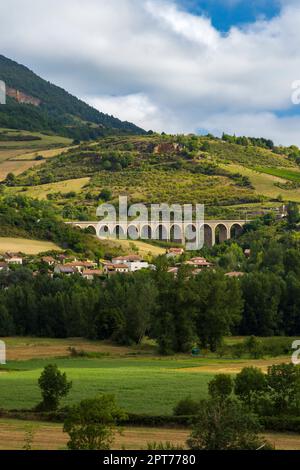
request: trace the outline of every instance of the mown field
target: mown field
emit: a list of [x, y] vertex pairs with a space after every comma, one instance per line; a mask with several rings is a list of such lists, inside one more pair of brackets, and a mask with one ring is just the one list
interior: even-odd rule
[[33, 240], [22, 238], [12, 238], [0, 237], [0, 253], [13, 252], [18, 252], [30, 255], [35, 255], [41, 253], [55, 250], [56, 251], [61, 251], [61, 248], [55, 244], [51, 242], [42, 241], [38, 240]]
[[[62, 425], [58, 424], [41, 422], [0, 419], [0, 450], [22, 450], [30, 435], [30, 445], [32, 450], [62, 450], [66, 449], [68, 437], [62, 430]], [[171, 428], [165, 427], [161, 428], [141, 427], [125, 427], [121, 435], [116, 433], [113, 449], [138, 450], [147, 449], [149, 443], [158, 442], [172, 442], [173, 445], [184, 447], [189, 434], [189, 430], [181, 428]], [[264, 435], [268, 441], [274, 445], [277, 450], [300, 450], [300, 436], [292, 433], [266, 433]]]

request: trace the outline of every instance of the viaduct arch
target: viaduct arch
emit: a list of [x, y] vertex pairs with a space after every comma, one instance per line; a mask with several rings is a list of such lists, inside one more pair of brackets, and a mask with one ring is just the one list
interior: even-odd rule
[[137, 223], [131, 222], [126, 223], [118, 222], [120, 223], [113, 222], [107, 223], [100, 221], [89, 222], [81, 221], [67, 222], [67, 224], [82, 229], [88, 229], [89, 233], [94, 233], [98, 238], [103, 239], [112, 237], [117, 238], [129, 238], [133, 240], [141, 240], [158, 239], [162, 241], [167, 241], [181, 243], [187, 237], [190, 242], [195, 241], [198, 231], [203, 230], [204, 241], [205, 245], [212, 247], [216, 244], [221, 243], [230, 239], [235, 238], [242, 233], [244, 225], [249, 222], [245, 220], [207, 220], [203, 223], [176, 223], [172, 222], [168, 223], [158, 222], [159, 223], [141, 222]]

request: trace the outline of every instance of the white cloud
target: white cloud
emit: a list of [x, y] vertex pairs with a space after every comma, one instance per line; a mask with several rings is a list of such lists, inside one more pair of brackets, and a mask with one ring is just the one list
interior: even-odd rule
[[261, 20], [241, 28], [232, 28], [227, 35], [222, 35], [213, 27], [209, 18], [196, 16], [183, 10], [174, 0], [89, 0], [83, 2], [78, 0], [13, 0], [0, 3], [0, 43], [4, 54], [28, 65], [38, 73], [82, 97], [103, 111], [134, 122], [143, 127], [172, 132], [189, 132], [204, 128], [210, 131], [220, 132], [224, 130], [249, 135], [262, 135], [273, 138], [278, 143], [300, 143], [300, 117], [288, 118], [277, 118], [277, 111], [288, 109], [291, 105], [291, 84], [300, 77], [300, 4], [292, 0], [284, 1], [280, 16], [269, 21]]

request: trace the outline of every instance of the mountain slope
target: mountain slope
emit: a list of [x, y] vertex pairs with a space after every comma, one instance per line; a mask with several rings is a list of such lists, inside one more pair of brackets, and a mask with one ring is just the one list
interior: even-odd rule
[[98, 111], [59, 87], [48, 82], [38, 76], [26, 67], [0, 55], [0, 79], [6, 83], [8, 95], [7, 100], [7, 106], [0, 106], [0, 127], [38, 131], [49, 131], [75, 138], [93, 138], [111, 133], [143, 134], [143, 130], [133, 124], [118, 119]]
[[117, 205], [119, 195], [127, 195], [130, 204], [134, 203], [205, 204], [206, 215], [212, 218], [235, 218], [254, 217], [259, 213], [276, 210], [286, 201], [300, 202], [300, 170], [299, 166], [300, 150], [295, 148], [265, 148], [263, 142], [256, 146], [250, 140], [243, 144], [239, 144], [210, 136], [171, 136], [154, 134], [143, 136], [112, 136], [71, 148], [18, 176], [3, 183], [7, 194], [25, 194], [29, 197], [51, 200], [61, 214], [67, 218], [82, 220], [93, 220], [99, 201], [108, 200]]

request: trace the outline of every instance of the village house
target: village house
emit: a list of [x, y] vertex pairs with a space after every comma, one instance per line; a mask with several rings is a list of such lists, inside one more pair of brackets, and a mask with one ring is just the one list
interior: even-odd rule
[[8, 264], [5, 262], [0, 262], [0, 272], [3, 271], [5, 271], [9, 269]]
[[22, 265], [23, 265], [23, 259], [21, 255], [12, 253], [6, 253], [4, 259], [5, 263], [9, 264]]
[[191, 266], [195, 268], [209, 268], [213, 266], [212, 263], [208, 262], [205, 258], [201, 257], [195, 257], [184, 263], [185, 264], [189, 266]]
[[149, 263], [145, 261], [138, 261], [134, 262], [129, 262], [125, 264], [129, 267], [129, 271], [131, 272], [135, 272], [139, 271], [143, 269], [148, 269], [149, 267]]
[[170, 274], [171, 274], [175, 277], [177, 277], [179, 269], [179, 267], [170, 267], [167, 272]]
[[128, 268], [129, 272], [135, 272], [139, 271], [143, 269], [147, 269], [150, 267], [148, 262], [144, 261], [140, 256], [136, 255], [128, 255], [128, 256], [113, 258], [112, 260], [112, 264], [117, 265], [115, 266], [122, 264], [122, 265], [126, 265]]
[[66, 267], [75, 269], [77, 272], [81, 273], [85, 270], [89, 269], [93, 269], [97, 267], [97, 265], [95, 262], [89, 261], [76, 261], [69, 263], [65, 263], [64, 266]]
[[142, 258], [138, 255], [129, 255], [127, 256], [123, 256], [117, 257], [112, 259], [112, 264], [123, 264], [129, 262], [135, 262], [142, 261]]
[[243, 272], [228, 272], [230, 273], [226, 273], [225, 276], [227, 277], [234, 278], [238, 278], [243, 276], [246, 274]]
[[57, 259], [62, 263], [66, 262], [66, 261], [68, 258], [66, 255], [61, 253], [61, 255], [60, 253], [57, 257]]
[[76, 274], [78, 274], [78, 272], [76, 268], [70, 266], [62, 265], [56, 265], [54, 271], [55, 274], [61, 274], [69, 276]]
[[42, 257], [41, 261], [49, 266], [54, 266], [56, 262], [56, 261], [53, 257], [49, 256], [47, 257]]
[[101, 276], [103, 275], [103, 271], [101, 270], [84, 270], [82, 273], [82, 277], [87, 280], [92, 281], [96, 278]]
[[182, 248], [170, 248], [167, 252], [166, 257], [169, 258], [175, 258], [180, 256], [184, 254], [184, 249]]
[[127, 264], [123, 264], [119, 263], [115, 264], [111, 263], [107, 263], [104, 267], [104, 273], [108, 275], [119, 273], [126, 274], [124, 273], [129, 273], [129, 268]]

